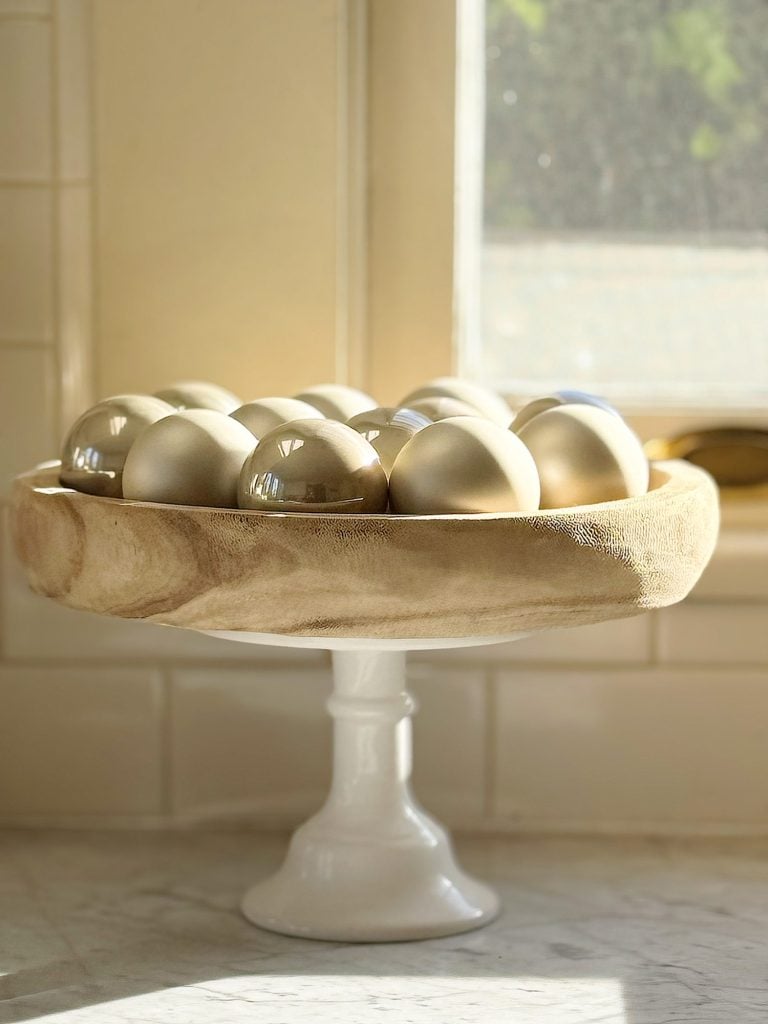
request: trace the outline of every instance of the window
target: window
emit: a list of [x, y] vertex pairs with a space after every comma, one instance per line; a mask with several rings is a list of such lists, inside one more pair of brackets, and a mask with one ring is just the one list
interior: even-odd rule
[[479, 247], [480, 307], [461, 351], [462, 372], [522, 395], [568, 385], [596, 390], [626, 405], [756, 407], [768, 398], [768, 4], [761, 0], [490, 0], [485, 5], [485, 110], [483, 239]]

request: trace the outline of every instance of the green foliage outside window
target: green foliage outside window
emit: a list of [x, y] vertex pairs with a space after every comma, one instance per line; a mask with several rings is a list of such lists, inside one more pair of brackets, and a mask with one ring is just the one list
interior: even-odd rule
[[486, 224], [491, 234], [527, 231], [639, 233], [643, 234], [768, 232], [768, 2], [764, 0], [487, 0]]

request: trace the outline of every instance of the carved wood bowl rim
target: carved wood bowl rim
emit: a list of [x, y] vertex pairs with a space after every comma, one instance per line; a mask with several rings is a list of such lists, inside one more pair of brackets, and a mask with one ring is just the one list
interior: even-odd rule
[[718, 523], [717, 490], [709, 474], [687, 462], [675, 461], [653, 465], [650, 491], [636, 498], [534, 512], [411, 516], [385, 514], [272, 512], [152, 503], [96, 496], [60, 486], [57, 462], [45, 463], [15, 479], [10, 520], [15, 543], [32, 589], [75, 609], [216, 633], [259, 642], [348, 641], [421, 642], [415, 646], [440, 646], [439, 639], [501, 638], [625, 617], [681, 601], [696, 582], [714, 549]]
[[15, 477], [14, 484], [39, 494], [65, 494], [73, 496], [71, 500], [104, 503], [111, 507], [123, 507], [185, 512], [204, 510], [215, 515], [270, 519], [292, 519], [315, 522], [324, 521], [330, 524], [341, 521], [382, 522], [416, 522], [433, 523], [449, 521], [480, 522], [507, 520], [524, 520], [529, 523], [580, 516], [587, 512], [598, 512], [605, 509], [637, 509], [645, 505], [651, 505], [670, 492], [678, 489], [681, 479], [711, 478], [707, 472], [681, 459], [651, 462], [649, 490], [637, 497], [550, 509], [539, 509], [534, 512], [453, 513], [447, 514], [352, 513], [342, 512], [329, 513], [286, 511], [267, 511], [239, 508], [152, 502], [90, 494], [66, 487], [59, 482], [58, 472], [61, 462], [50, 459]]

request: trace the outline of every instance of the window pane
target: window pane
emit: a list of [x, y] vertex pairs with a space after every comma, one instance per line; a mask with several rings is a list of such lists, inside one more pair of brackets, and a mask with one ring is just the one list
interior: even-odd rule
[[486, 4], [486, 111], [482, 329], [465, 354], [465, 370], [516, 391], [540, 391], [565, 384], [585, 386], [625, 400], [695, 404], [750, 404], [768, 397], [768, 4], [761, 0], [490, 0]]

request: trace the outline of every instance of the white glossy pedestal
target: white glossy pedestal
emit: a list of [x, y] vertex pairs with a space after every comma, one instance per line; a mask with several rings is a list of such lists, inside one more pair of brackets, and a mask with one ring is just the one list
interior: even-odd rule
[[[425, 641], [303, 640], [306, 646], [333, 647], [334, 690], [327, 707], [334, 720], [334, 758], [331, 790], [323, 808], [294, 833], [284, 863], [276, 874], [247, 891], [241, 906], [246, 917], [258, 926], [286, 934], [324, 940], [369, 942], [423, 939], [475, 929], [493, 919], [499, 911], [499, 899], [490, 888], [466, 874], [456, 861], [448, 832], [418, 806], [410, 790], [412, 740], [410, 718], [416, 703], [406, 689], [406, 647], [452, 647], [499, 641], [470, 639]], [[296, 638], [218, 632], [211, 634], [243, 641], [298, 645]]]

